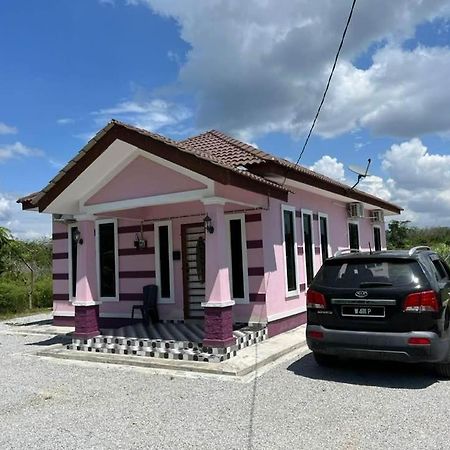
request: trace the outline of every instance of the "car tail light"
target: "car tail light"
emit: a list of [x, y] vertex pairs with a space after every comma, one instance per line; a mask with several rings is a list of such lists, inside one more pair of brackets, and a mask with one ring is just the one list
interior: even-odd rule
[[307, 308], [316, 309], [325, 309], [326, 307], [326, 302], [325, 298], [323, 294], [313, 290], [308, 290], [307, 293]]
[[411, 345], [430, 345], [431, 343], [430, 339], [425, 337], [412, 337], [408, 339], [408, 344]]
[[434, 291], [422, 291], [424, 292], [413, 293], [408, 295], [404, 303], [404, 312], [416, 312], [418, 313], [423, 312], [435, 312], [439, 311], [439, 306], [437, 297]]
[[316, 331], [310, 330], [312, 331], [308, 331], [307, 334], [308, 337], [314, 339], [323, 339], [324, 337], [324, 333], [320, 331]]

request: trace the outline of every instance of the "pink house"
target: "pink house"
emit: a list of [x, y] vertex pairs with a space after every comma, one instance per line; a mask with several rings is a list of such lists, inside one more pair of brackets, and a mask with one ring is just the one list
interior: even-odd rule
[[118, 326], [131, 319], [133, 307], [142, 304], [144, 285], [157, 285], [157, 307], [160, 319], [176, 328], [178, 322], [198, 321], [203, 331], [203, 345], [214, 349], [234, 345], [233, 325], [238, 323], [262, 325], [271, 336], [305, 323], [306, 288], [324, 260], [342, 248], [381, 249], [385, 247], [384, 215], [400, 214], [400, 207], [269, 154], [214, 130], [179, 142], [113, 120], [95, 136], [56, 176], [42, 191], [18, 200], [24, 209], [53, 215], [53, 263], [54, 297], [53, 318], [55, 325], [74, 325], [78, 339], [90, 339], [100, 334], [101, 328]]

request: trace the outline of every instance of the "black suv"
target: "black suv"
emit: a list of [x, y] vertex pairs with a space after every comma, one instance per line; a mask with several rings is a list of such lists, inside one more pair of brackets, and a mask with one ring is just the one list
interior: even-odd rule
[[363, 252], [339, 252], [334, 258], [327, 259], [311, 284], [307, 294], [307, 343], [319, 365], [328, 365], [338, 357], [377, 359], [411, 362], [433, 362], [441, 375], [450, 377], [450, 338], [449, 321], [450, 270], [446, 263], [428, 247], [415, 247], [410, 250]]

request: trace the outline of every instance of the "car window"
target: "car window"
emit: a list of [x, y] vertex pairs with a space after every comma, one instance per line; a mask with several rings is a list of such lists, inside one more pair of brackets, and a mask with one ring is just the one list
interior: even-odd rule
[[332, 261], [324, 265], [317, 275], [315, 282], [320, 285], [332, 287], [348, 287], [381, 286], [411, 286], [419, 284], [423, 279], [424, 275], [416, 261], [396, 261]]
[[438, 281], [442, 281], [448, 279], [448, 275], [441, 261], [437, 258], [433, 258], [432, 261], [436, 273], [436, 277]]

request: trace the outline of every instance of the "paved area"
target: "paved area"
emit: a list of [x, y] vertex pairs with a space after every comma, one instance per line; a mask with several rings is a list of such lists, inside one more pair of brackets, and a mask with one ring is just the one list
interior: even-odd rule
[[159, 449], [313, 449], [448, 448], [450, 381], [440, 380], [426, 367], [414, 367], [391, 364], [348, 364], [332, 369], [320, 369], [306, 350], [294, 355], [256, 377], [245, 382], [206, 375], [186, 375], [175, 372], [38, 357], [34, 354], [62, 337], [11, 333], [11, 327], [0, 323], [0, 376], [2, 391], [0, 398], [0, 448], [79, 449], [136, 449], [140, 448]]

